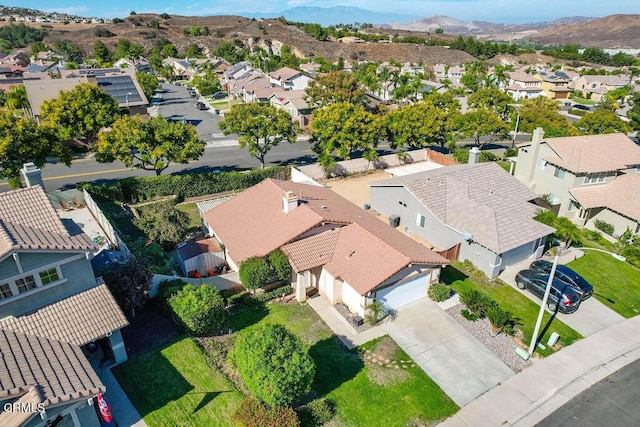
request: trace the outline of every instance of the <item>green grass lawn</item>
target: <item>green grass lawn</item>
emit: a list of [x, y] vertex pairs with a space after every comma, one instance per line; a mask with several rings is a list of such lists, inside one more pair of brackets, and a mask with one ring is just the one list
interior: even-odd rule
[[114, 375], [146, 423], [153, 426], [232, 426], [230, 416], [242, 399], [242, 394], [236, 390], [220, 372], [211, 368], [201, 350], [190, 338], [184, 337], [160, 349], [137, 356], [113, 369]]
[[184, 212], [188, 214], [189, 218], [189, 222], [188, 227], [192, 230], [198, 230], [201, 226], [201, 220], [200, 216], [199, 211], [195, 202], [193, 203], [187, 203], [179, 204], [175, 207], [179, 210]]
[[[532, 337], [540, 306], [507, 284], [483, 284], [465, 277], [462, 273], [457, 274], [450, 272], [453, 267], [447, 266], [441, 277], [443, 281], [450, 283], [452, 288], [458, 293], [465, 289], [476, 288], [497, 302], [504, 309], [509, 311], [522, 321], [521, 329], [524, 335], [525, 345], [529, 345]], [[542, 336], [540, 342], [545, 343], [552, 332], [557, 332], [560, 336], [559, 342], [560, 346], [568, 345], [583, 337], [578, 333], [545, 310], [541, 328]], [[547, 356], [553, 353], [553, 349], [548, 347], [544, 350], [536, 349], [541, 356]], [[455, 279], [450, 282], [446, 279]]]
[[607, 254], [594, 251], [586, 251], [584, 256], [566, 265], [580, 274], [594, 286], [594, 297], [624, 317], [629, 318], [640, 314], [640, 271], [629, 264], [618, 260]]
[[578, 103], [585, 105], [594, 105], [595, 103], [595, 101], [589, 99], [578, 97], [572, 96], [570, 99], [575, 102]]
[[[237, 314], [231, 319], [235, 329], [240, 331], [262, 323], [280, 323], [297, 335], [310, 349], [310, 354], [316, 363], [317, 371], [312, 390], [319, 396], [325, 397], [334, 403], [336, 408], [335, 425], [350, 425], [354, 426], [373, 425], [400, 426], [422, 422], [430, 425], [455, 413], [459, 408], [422, 370], [411, 362], [409, 357], [387, 336], [382, 344], [379, 340], [368, 343], [357, 349], [347, 350], [310, 306], [303, 304], [273, 304], [257, 307]], [[370, 354], [383, 351], [386, 358], [404, 368], [379, 366], [367, 360], [365, 350]]]

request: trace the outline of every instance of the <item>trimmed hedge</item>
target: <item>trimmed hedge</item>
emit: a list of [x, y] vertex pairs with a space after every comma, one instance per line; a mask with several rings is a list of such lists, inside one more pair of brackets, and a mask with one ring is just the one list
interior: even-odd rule
[[271, 408], [254, 399], [245, 398], [232, 415], [231, 419], [238, 427], [299, 427], [300, 423], [294, 410], [290, 407], [278, 406]]
[[227, 298], [227, 304], [236, 306], [249, 307], [261, 304], [275, 298], [290, 294], [294, 291], [289, 283], [266, 292], [254, 295], [246, 291], [244, 291], [232, 295]]
[[225, 312], [224, 300], [216, 288], [206, 285], [196, 286], [189, 284], [185, 286], [169, 299], [168, 304], [175, 316], [179, 321], [187, 332], [192, 335], [202, 336], [213, 332], [221, 326], [224, 320]]
[[89, 183], [85, 183], [81, 186], [87, 190], [90, 194], [125, 203], [135, 203], [165, 196], [174, 195], [180, 198], [185, 198], [245, 189], [257, 184], [267, 178], [288, 179], [290, 175], [290, 168], [285, 166], [277, 166], [264, 169], [255, 169], [245, 172], [232, 171], [216, 173], [210, 172], [195, 174], [154, 176], [144, 177], [132, 177], [119, 180], [113, 184], [94, 185]]
[[433, 283], [428, 289], [427, 293], [430, 299], [436, 302], [442, 302], [448, 299], [451, 295], [451, 289], [446, 285], [439, 283]]

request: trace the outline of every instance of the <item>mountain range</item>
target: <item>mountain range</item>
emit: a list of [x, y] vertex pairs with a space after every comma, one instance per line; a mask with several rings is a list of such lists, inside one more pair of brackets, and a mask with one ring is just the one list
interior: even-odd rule
[[324, 26], [343, 24], [363, 23], [378, 24], [386, 24], [390, 22], [398, 22], [405, 23], [420, 19], [420, 16], [395, 13], [382, 13], [349, 6], [337, 6], [325, 8], [321, 7], [311, 7], [301, 6], [274, 13], [241, 13], [238, 15], [250, 18], [277, 18], [283, 16], [290, 21], [296, 22], [315, 23]]

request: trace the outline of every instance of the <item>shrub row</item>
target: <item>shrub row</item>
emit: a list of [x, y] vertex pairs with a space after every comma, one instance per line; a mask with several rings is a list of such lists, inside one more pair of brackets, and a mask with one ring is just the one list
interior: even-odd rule
[[287, 284], [263, 293], [253, 295], [247, 291], [240, 292], [227, 297], [227, 304], [240, 307], [251, 307], [285, 295], [291, 294], [293, 290], [290, 284]]
[[121, 179], [112, 184], [95, 185], [88, 183], [82, 185], [90, 194], [125, 203], [135, 203], [170, 195], [175, 195], [180, 198], [192, 197], [244, 189], [253, 186], [267, 178], [288, 179], [290, 174], [290, 168], [281, 166], [262, 169], [256, 169], [245, 172], [232, 171], [216, 173], [210, 172], [195, 174], [155, 176], [151, 177], [133, 177]]
[[615, 229], [613, 225], [604, 221], [600, 220], [596, 220], [594, 225], [597, 229], [602, 231], [607, 234], [613, 236]]

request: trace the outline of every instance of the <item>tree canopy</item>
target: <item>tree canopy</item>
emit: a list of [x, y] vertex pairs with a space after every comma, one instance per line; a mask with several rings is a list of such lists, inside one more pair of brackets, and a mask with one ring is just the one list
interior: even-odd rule
[[285, 111], [268, 104], [257, 103], [234, 105], [219, 124], [220, 129], [226, 135], [235, 133], [239, 135], [239, 144], [241, 149], [247, 147], [250, 155], [259, 160], [262, 168], [265, 168], [265, 157], [269, 150], [284, 141], [295, 143], [300, 128], [298, 122], [293, 122], [290, 115]]
[[136, 72], [136, 79], [140, 85], [147, 99], [147, 100], [151, 101], [153, 95], [155, 90], [158, 89], [159, 85], [158, 80], [156, 76], [152, 74], [143, 72]]
[[627, 112], [627, 116], [630, 121], [631, 128], [637, 131], [640, 131], [640, 92], [633, 93], [633, 96], [630, 101], [631, 107]]
[[349, 73], [342, 71], [333, 71], [310, 82], [306, 90], [306, 97], [309, 103], [321, 107], [336, 103], [364, 104], [365, 100], [365, 93], [356, 79]]
[[124, 116], [113, 123], [111, 130], [100, 133], [96, 147], [96, 161], [105, 163], [112, 162], [116, 159], [121, 161], [127, 166], [153, 171], [159, 175], [173, 163], [187, 164], [191, 160], [196, 160], [203, 154], [206, 143], [198, 138], [197, 132], [192, 125], [179, 122], [170, 122], [161, 117], [155, 117], [151, 119], [143, 119], [138, 116], [131, 117]]
[[508, 127], [506, 123], [492, 111], [486, 108], [480, 108], [468, 112], [459, 116], [456, 126], [457, 131], [460, 136], [464, 138], [469, 137], [473, 137], [475, 144], [481, 148], [484, 144], [480, 139], [483, 136], [489, 136], [489, 142], [506, 138], [508, 135]]
[[45, 101], [41, 108], [41, 122], [49, 125], [57, 130], [58, 137], [62, 140], [69, 140], [75, 138], [86, 138], [88, 146], [92, 146], [99, 131], [103, 128], [108, 127], [116, 120], [120, 113], [116, 100], [105, 92], [97, 85], [90, 83], [82, 83], [68, 91], [61, 91], [57, 98]]
[[9, 182], [12, 187], [19, 187], [20, 179], [20, 170], [25, 162], [32, 162], [39, 167], [43, 167], [46, 163], [46, 157], [59, 157], [61, 162], [68, 166], [72, 163], [70, 153], [62, 145], [56, 137], [52, 128], [46, 125], [38, 125], [28, 118], [15, 116], [12, 112], [5, 109], [0, 109], [0, 177], [9, 178]]
[[429, 102], [419, 102], [414, 104], [410, 104], [396, 109], [387, 114], [384, 119], [386, 133], [392, 148], [398, 148], [403, 149], [408, 147], [415, 148], [420, 148], [430, 144], [441, 143], [445, 137], [447, 129], [447, 111], [438, 108]]
[[605, 134], [618, 132], [625, 133], [625, 134], [631, 130], [630, 126], [626, 123], [613, 111], [602, 108], [599, 108], [590, 113], [586, 113], [579, 121], [574, 124], [575, 128], [580, 132], [589, 135]]
[[499, 89], [495, 88], [481, 88], [468, 97], [468, 103], [471, 108], [486, 108], [492, 111], [503, 120], [507, 120], [509, 118], [509, 114], [512, 108], [510, 106], [513, 102], [511, 96]]
[[[540, 127], [544, 129], [546, 137], [555, 137], [574, 136], [578, 134], [575, 128], [568, 122], [567, 118], [559, 113], [559, 107], [556, 101], [543, 97], [524, 100], [519, 109], [520, 115], [518, 130], [522, 132], [532, 133], [535, 128]], [[517, 118], [515, 111], [511, 117], [511, 122], [514, 124]]]
[[250, 329], [240, 334], [230, 355], [230, 359], [235, 365], [240, 376], [250, 392], [254, 396], [270, 406], [288, 405], [307, 394], [310, 390], [311, 384], [315, 374], [315, 364], [299, 338], [287, 330], [284, 326], [277, 324], [264, 324]]

